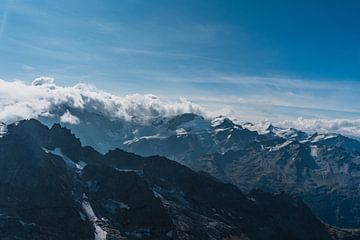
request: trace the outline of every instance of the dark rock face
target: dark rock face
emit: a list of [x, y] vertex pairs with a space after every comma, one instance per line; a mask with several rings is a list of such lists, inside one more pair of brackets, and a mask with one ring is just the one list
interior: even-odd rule
[[186, 113], [181, 115], [176, 116], [173, 118], [169, 120], [169, 124], [168, 128], [172, 130], [176, 130], [179, 126], [185, 123], [192, 121], [197, 118], [203, 118], [195, 114], [191, 113]]
[[277, 239], [346, 239], [356, 239], [355, 231], [348, 231], [326, 226], [316, 218], [302, 201], [283, 194], [277, 195], [268, 194], [258, 190], [245, 195], [234, 185], [223, 183], [207, 175], [196, 173], [186, 167], [162, 157], [152, 157], [144, 158], [118, 149], [103, 155], [98, 153], [90, 147], [82, 147], [79, 140], [68, 130], [57, 125], [49, 129], [33, 119], [7, 126], [7, 133], [0, 138], [0, 239], [101, 239]]
[[121, 232], [130, 232], [145, 231], [155, 239], [163, 239], [167, 232], [173, 230], [173, 225], [171, 219], [166, 213], [161, 203], [160, 199], [156, 198], [148, 186], [146, 182], [133, 171], [125, 170], [119, 170], [103, 165], [88, 165], [82, 170], [81, 179], [85, 184], [85, 193], [91, 203], [94, 210], [97, 214], [98, 218], [105, 218], [110, 226], [103, 229], [108, 232], [109, 228], [113, 228]]
[[360, 208], [359, 201], [360, 197], [358, 189], [360, 181], [359, 177], [360, 157], [355, 153], [350, 153], [341, 148], [318, 144], [312, 144], [302, 143], [294, 141], [286, 143], [265, 145], [265, 143], [255, 143], [239, 151], [230, 151], [224, 154], [213, 154], [205, 156], [193, 162], [192, 168], [206, 171], [219, 178], [225, 181], [233, 183], [245, 191], [249, 191], [253, 188], [259, 188], [271, 192], [279, 192], [284, 191], [293, 195], [302, 197], [317, 215], [326, 222], [334, 225], [350, 227], [356, 227], [360, 225]]
[[59, 157], [51, 156], [44, 151], [39, 144], [39, 139], [45, 136], [47, 128], [43, 128], [34, 121], [25, 123], [32, 127], [28, 129], [34, 134], [27, 134], [22, 131], [26, 126], [19, 124], [19, 129], [15, 126], [10, 126], [8, 135], [0, 139], [0, 233], [1, 239], [91, 239], [92, 226], [81, 220], [76, 204], [71, 194], [71, 177], [67, 171], [64, 162]]
[[[323, 145], [331, 146], [335, 146], [341, 148], [342, 148], [349, 152], [360, 152], [360, 142], [354, 139], [349, 138], [341, 135], [334, 135], [334, 137], [322, 139], [319, 141], [318, 142]], [[314, 134], [311, 138], [313, 139], [320, 135], [318, 134]]]

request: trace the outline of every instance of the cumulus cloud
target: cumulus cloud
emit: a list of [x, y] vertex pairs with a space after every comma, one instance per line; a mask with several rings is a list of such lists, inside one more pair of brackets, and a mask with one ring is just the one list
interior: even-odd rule
[[282, 128], [294, 128], [309, 133], [338, 133], [347, 136], [355, 138], [360, 139], [360, 119], [307, 119], [300, 117], [292, 120], [273, 121], [267, 120], [256, 121], [253, 125], [246, 123], [239, 121], [238, 122], [247, 128], [253, 131], [257, 131], [260, 133], [265, 133], [270, 124]]
[[69, 110], [65, 110], [67, 111], [61, 116], [60, 117], [60, 122], [65, 123], [71, 124], [72, 125], [76, 125], [80, 123], [80, 119], [77, 117], [71, 114]]
[[[22, 119], [45, 117], [53, 117], [59, 119], [61, 122], [71, 124], [80, 124], [80, 119], [70, 112], [74, 109], [82, 111], [83, 110], [100, 114], [113, 119], [120, 119], [145, 121], [154, 117], [163, 116], [173, 116], [183, 113], [190, 112], [212, 117], [220, 112], [228, 116], [243, 120], [244, 114], [241, 110], [235, 111], [226, 102], [222, 105], [216, 105], [216, 108], [206, 107], [206, 100], [204, 103], [204, 108], [185, 99], [171, 100], [161, 99], [154, 95], [149, 94], [145, 95], [135, 94], [123, 96], [119, 96], [100, 90], [92, 85], [84, 84], [79, 84], [69, 87], [63, 87], [55, 84], [54, 78], [48, 77], [38, 77], [30, 85], [20, 81], [11, 82], [0, 80], [0, 121], [8, 123]], [[346, 135], [360, 138], [360, 119], [314, 119], [298, 118], [294, 120], [261, 121], [256, 125], [265, 128], [271, 123], [277, 126], [284, 127], [293, 127], [308, 132], [319, 132], [323, 133], [332, 132], [340, 133]], [[243, 101], [242, 104], [249, 105]]]
[[[98, 113], [113, 119], [125, 119], [129, 120], [134, 119], [145, 120], [159, 116], [170, 116], [188, 112], [204, 114], [204, 110], [197, 105], [190, 102], [185, 99], [180, 99], [176, 101], [169, 101], [163, 100], [153, 95], [144, 95], [136, 94], [123, 96], [119, 96], [100, 90], [93, 86], [85, 84], [79, 84], [69, 87], [64, 87], [56, 85], [53, 78], [49, 77], [38, 77], [30, 85], [20, 81], [11, 82], [0, 80], [0, 120], [7, 123], [23, 119], [43, 117], [55, 117], [56, 109], [66, 108], [70, 109], [85, 110]], [[65, 111], [65, 115], [61, 116], [64, 121], [76, 123], [70, 112], [67, 115]]]
[[352, 136], [360, 138], [360, 119], [305, 119], [301, 117], [294, 120], [287, 120], [281, 121], [277, 123], [278, 126], [289, 127], [300, 129], [307, 132], [331, 133], [338, 133], [343, 134], [348, 136]]
[[49, 85], [54, 86], [54, 78], [50, 77], [42, 76], [41, 77], [35, 78], [32, 83], [33, 86], [40, 86], [44, 85], [49, 86]]

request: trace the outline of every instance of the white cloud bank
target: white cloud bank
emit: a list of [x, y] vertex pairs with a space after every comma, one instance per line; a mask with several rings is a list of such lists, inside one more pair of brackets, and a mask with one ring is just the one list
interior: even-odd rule
[[352, 136], [360, 138], [360, 119], [305, 119], [301, 117], [295, 120], [285, 120], [277, 123], [278, 126], [289, 127], [300, 129], [304, 131], [310, 132], [329, 133], [329, 132], [334, 133], [340, 133], [348, 136]]
[[[54, 110], [62, 108], [67, 106], [71, 109], [85, 110], [98, 113], [114, 119], [120, 118], [130, 120], [135, 118], [144, 120], [158, 116], [172, 116], [187, 112], [191, 112], [207, 116], [214, 116], [215, 112], [206, 110], [198, 105], [183, 99], [170, 101], [159, 98], [153, 95], [143, 95], [137, 94], [122, 96], [117, 96], [98, 89], [93, 86], [85, 84], [80, 84], [70, 87], [57, 86], [52, 77], [38, 77], [30, 85], [20, 81], [11, 82], [0, 80], [0, 121], [7, 123], [23, 119], [43, 117], [50, 117], [54, 115]], [[360, 137], [360, 119], [310, 119], [298, 118], [294, 120], [287, 120], [275, 121], [274, 124], [281, 127], [291, 127], [310, 132], [334, 132], [356, 137]], [[61, 116], [57, 116], [62, 123], [76, 124], [80, 124], [80, 119], [67, 110]], [[242, 114], [229, 110], [229, 114], [236, 118]], [[225, 110], [230, 107], [225, 104], [220, 109]]]
[[60, 122], [65, 123], [71, 124], [72, 125], [76, 125], [80, 123], [80, 119], [77, 117], [71, 114], [69, 110], [65, 110], [67, 111], [61, 116], [60, 117]]
[[[283, 128], [294, 128], [311, 134], [316, 132], [319, 133], [337, 133], [354, 138], [360, 140], [360, 119], [307, 119], [300, 117], [299, 118], [292, 120], [273, 121], [267, 120], [263, 120], [254, 122], [253, 125], [249, 125], [245, 122], [245, 127], [253, 131], [257, 131], [261, 133], [265, 133], [270, 124], [271, 125]], [[237, 122], [244, 124], [242, 121], [236, 120]]]
[[[134, 94], [121, 97], [100, 90], [93, 86], [85, 84], [80, 84], [70, 87], [66, 87], [58, 86], [54, 83], [54, 79], [49, 77], [39, 77], [34, 80], [31, 85], [20, 81], [11, 82], [0, 80], [0, 121], [8, 123], [22, 119], [37, 118], [41, 116], [47, 117], [51, 117], [56, 109], [66, 106], [72, 109], [76, 109], [85, 110], [98, 113], [111, 118], [132, 119], [145, 119], [158, 116], [170, 116], [180, 114], [186, 112], [192, 112], [200, 114], [204, 114], [203, 109], [197, 105], [190, 102], [185, 99], [180, 99], [176, 101], [168, 101], [162, 100], [153, 95], [146, 95]], [[61, 116], [60, 120], [72, 124], [79, 124], [79, 120], [68, 111]]]

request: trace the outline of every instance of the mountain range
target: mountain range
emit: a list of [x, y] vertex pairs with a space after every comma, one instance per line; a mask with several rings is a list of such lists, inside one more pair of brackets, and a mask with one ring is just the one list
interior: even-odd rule
[[[111, 119], [100, 114], [77, 109], [70, 109], [72, 115], [76, 116], [79, 120], [78, 124], [61, 123], [80, 137], [85, 145], [91, 146], [103, 154], [111, 149], [118, 148], [146, 157], [156, 155], [164, 156], [187, 166], [196, 171], [206, 172], [222, 181], [236, 185], [244, 192], [248, 192], [252, 189], [260, 189], [264, 191], [275, 193], [285, 192], [296, 197], [301, 197], [317, 216], [325, 222], [334, 225], [342, 227], [360, 227], [360, 141], [336, 133], [307, 133], [292, 128], [286, 129], [269, 125], [260, 132], [253, 124], [238, 122], [222, 116], [210, 119], [191, 113], [187, 113], [171, 117], [155, 117], [147, 121], [135, 118], [131, 120]], [[50, 126], [60, 120], [52, 117], [41, 117], [41, 121]]]
[[291, 197], [284, 193], [272, 194], [256, 189], [245, 194], [232, 184], [222, 182], [203, 172], [196, 172], [174, 161], [159, 156], [143, 157], [118, 149], [111, 150], [103, 155], [89, 146], [84, 147], [71, 131], [57, 124], [49, 128], [36, 120], [24, 120], [8, 125], [3, 125], [0, 140], [0, 239], [94, 239], [98, 240], [113, 239], [291, 239], [356, 239], [360, 237], [359, 231], [342, 229], [325, 224], [313, 215], [310, 209], [298, 198]]

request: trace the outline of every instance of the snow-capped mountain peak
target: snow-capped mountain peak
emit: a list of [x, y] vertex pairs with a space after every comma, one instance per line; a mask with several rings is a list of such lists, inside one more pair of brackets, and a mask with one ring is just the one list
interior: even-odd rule
[[339, 135], [340, 134], [330, 133], [315, 133], [309, 137], [308, 141], [312, 142], [313, 143], [319, 142], [320, 141], [329, 139], [338, 137]]
[[222, 129], [237, 128], [241, 128], [241, 126], [236, 125], [230, 118], [223, 116], [219, 116], [211, 120], [211, 126], [214, 128], [218, 129]]
[[289, 140], [295, 140], [300, 141], [306, 139], [308, 136], [309, 135], [304, 132], [293, 128], [284, 128], [273, 126], [271, 123], [267, 129], [267, 132], [276, 136], [279, 137]]

